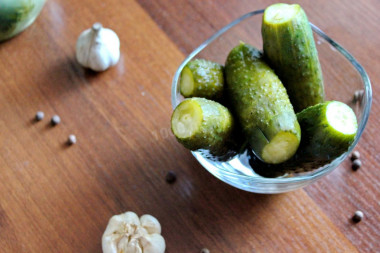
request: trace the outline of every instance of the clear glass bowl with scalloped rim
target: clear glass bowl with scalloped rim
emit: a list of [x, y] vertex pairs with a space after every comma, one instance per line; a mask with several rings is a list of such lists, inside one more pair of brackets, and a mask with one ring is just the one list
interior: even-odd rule
[[[316, 26], [311, 24], [323, 73], [325, 87], [326, 99], [340, 101], [349, 105], [355, 112], [358, 122], [358, 130], [354, 141], [347, 152], [324, 166], [308, 172], [296, 173], [290, 173], [274, 178], [261, 177], [249, 163], [249, 155], [245, 152], [226, 162], [220, 162], [209, 159], [200, 152], [194, 151], [192, 153], [202, 166], [217, 178], [237, 188], [247, 191], [258, 193], [281, 193], [301, 188], [306, 186], [328, 174], [341, 164], [352, 151], [357, 144], [365, 128], [368, 119], [371, 106], [372, 94], [370, 80], [362, 66], [357, 62], [353, 56]], [[224, 64], [226, 58], [231, 49], [241, 41], [248, 43], [260, 49], [262, 48], [261, 25], [263, 10], [258, 10], [246, 14], [235, 20], [214, 34], [191, 53], [185, 59], [176, 71], [172, 84], [171, 98], [173, 110], [183, 99], [179, 90], [179, 77], [184, 66], [191, 60], [197, 58], [202, 58]], [[363, 94], [359, 99], [354, 99], [354, 94], [359, 91]]]

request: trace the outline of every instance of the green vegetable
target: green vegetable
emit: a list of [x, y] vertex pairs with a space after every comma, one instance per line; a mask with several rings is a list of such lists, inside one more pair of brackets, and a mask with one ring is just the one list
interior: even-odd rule
[[1, 0], [0, 7], [0, 41], [8, 39], [16, 34], [20, 32], [32, 23], [39, 13], [43, 6], [46, 0]]
[[186, 98], [191, 97], [202, 97], [210, 99], [217, 99], [221, 97], [223, 92], [224, 81], [223, 72], [223, 68], [220, 64], [202, 59], [196, 59], [189, 62], [183, 69], [181, 73], [180, 80], [180, 91], [182, 95]]
[[172, 115], [171, 122], [171, 128], [173, 133], [179, 142], [185, 147], [191, 150], [197, 150], [201, 149], [208, 150], [212, 155], [221, 156], [229, 152], [229, 145], [227, 145], [230, 140], [231, 135], [233, 131], [234, 122], [231, 114], [227, 108], [216, 102], [203, 98], [189, 98], [181, 102], [175, 109]]
[[261, 53], [252, 46], [245, 44], [240, 44], [229, 53], [225, 66], [226, 84], [226, 93], [229, 98], [244, 133], [254, 153], [262, 160], [267, 163], [275, 164], [283, 162], [292, 157], [298, 148], [300, 141], [300, 128], [295, 114], [285, 89], [280, 80], [271, 68], [263, 61]]
[[297, 113], [298, 121], [301, 127], [301, 143], [295, 155], [289, 160], [283, 163], [274, 165], [266, 164], [261, 161], [252, 153], [250, 157], [250, 164], [256, 173], [265, 177], [276, 177], [284, 175], [285, 173], [304, 172], [316, 169], [327, 164], [347, 151], [354, 140], [357, 130], [357, 122], [356, 117], [351, 108], [342, 102], [334, 101], [329, 101], [309, 107], [301, 112]]
[[357, 120], [355, 115], [351, 108], [342, 102], [334, 101], [329, 101], [309, 107], [296, 115], [302, 130], [301, 143], [300, 151], [296, 153], [298, 157], [308, 161], [320, 161], [324, 163], [329, 162], [346, 152], [354, 140], [357, 130]]
[[279, 3], [270, 6], [264, 11], [262, 26], [262, 31], [264, 54], [270, 66], [273, 67], [276, 73], [282, 81], [287, 90], [289, 97], [296, 112], [298, 112], [308, 107], [324, 101], [324, 91], [322, 73], [314, 40], [311, 28], [306, 15], [302, 8], [297, 4], [290, 5]]

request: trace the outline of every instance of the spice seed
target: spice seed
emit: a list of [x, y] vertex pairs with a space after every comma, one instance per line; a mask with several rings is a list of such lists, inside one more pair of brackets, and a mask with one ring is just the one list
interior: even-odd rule
[[359, 169], [362, 165], [362, 163], [360, 159], [357, 159], [353, 161], [352, 164], [352, 169], [355, 171]]
[[35, 118], [37, 121], [41, 121], [44, 117], [44, 112], [40, 111], [38, 111], [35, 116]]
[[170, 184], [175, 182], [177, 177], [176, 176], [175, 172], [171, 171], [169, 171], [166, 175], [166, 182], [170, 183]]
[[67, 141], [69, 145], [72, 145], [76, 143], [77, 141], [76, 136], [72, 134], [70, 136], [69, 134], [68, 140], [69, 141]]
[[353, 161], [360, 158], [360, 153], [357, 151], [353, 151], [351, 154], [351, 161]]
[[58, 115], [54, 115], [51, 120], [51, 124], [54, 126], [60, 123], [61, 121], [60, 117]]
[[201, 253], [210, 253], [210, 252], [207, 248], [203, 248], [201, 251]]
[[362, 211], [359, 210], [355, 212], [353, 218], [352, 216], [352, 220], [356, 223], [360, 222], [364, 217], [364, 215]]

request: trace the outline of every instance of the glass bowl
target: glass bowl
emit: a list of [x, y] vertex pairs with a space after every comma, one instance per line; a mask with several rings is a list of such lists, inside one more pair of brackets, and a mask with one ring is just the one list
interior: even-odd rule
[[[331, 172], [350, 154], [358, 142], [363, 132], [368, 119], [371, 106], [372, 94], [370, 81], [363, 67], [356, 61], [354, 57], [317, 27], [311, 23], [324, 78], [326, 100], [337, 100], [348, 104], [355, 112], [358, 122], [358, 130], [354, 141], [348, 151], [328, 164], [312, 171], [300, 173], [291, 173], [275, 178], [263, 177], [256, 173], [250, 165], [247, 151], [226, 162], [220, 162], [208, 159], [199, 152], [193, 151], [192, 153], [202, 166], [212, 174], [224, 182], [243, 190], [258, 193], [281, 193], [297, 189], [308, 185]], [[177, 70], [173, 79], [171, 95], [173, 109], [184, 99], [179, 93], [179, 77], [184, 66], [194, 58], [202, 58], [224, 64], [226, 58], [231, 49], [243, 41], [262, 50], [261, 23], [263, 10], [257, 10], [242, 16], [221, 29], [195, 49], [182, 63]]]
[[0, 9], [0, 41], [6, 40], [16, 35], [24, 30], [33, 23], [39, 14], [42, 9], [44, 5], [46, 0], [1, 0]]

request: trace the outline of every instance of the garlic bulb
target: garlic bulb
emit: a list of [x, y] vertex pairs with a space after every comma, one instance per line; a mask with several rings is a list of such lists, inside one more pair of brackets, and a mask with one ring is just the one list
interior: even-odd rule
[[102, 237], [102, 245], [103, 253], [164, 253], [166, 247], [164, 238], [161, 235], [161, 226], [156, 218], [148, 214], [144, 215], [139, 218], [134, 212], [127, 212], [119, 215], [115, 215], [110, 219], [106, 229]]
[[120, 42], [118, 37], [115, 32], [110, 29], [105, 28], [104, 29], [100, 23], [95, 23], [90, 30], [88, 29], [82, 32], [79, 37], [76, 44], [76, 57], [78, 62], [84, 67], [89, 68], [95, 71], [103, 71], [116, 64], [120, 57]]

